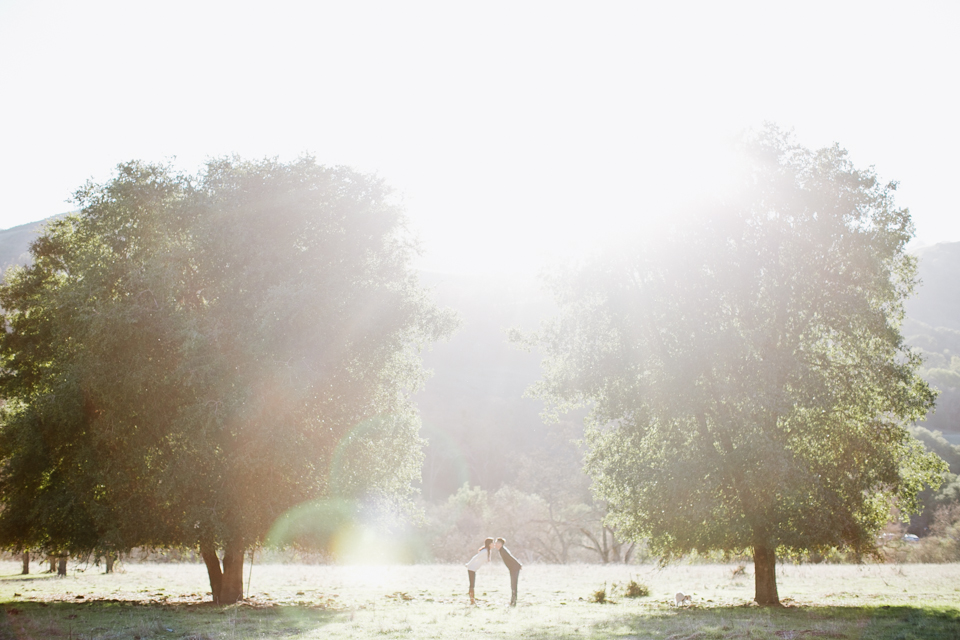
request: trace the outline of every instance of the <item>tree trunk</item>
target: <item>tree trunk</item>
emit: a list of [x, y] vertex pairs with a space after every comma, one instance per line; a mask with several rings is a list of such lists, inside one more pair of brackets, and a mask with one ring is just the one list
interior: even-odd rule
[[211, 587], [211, 592], [214, 603], [220, 604], [220, 595], [222, 580], [222, 574], [219, 560], [214, 546], [201, 542], [200, 549], [201, 555], [206, 566]]
[[53, 555], [49, 555], [47, 559], [49, 563], [49, 573], [56, 573], [57, 569], [57, 558]]
[[108, 552], [105, 556], [104, 560], [105, 562], [105, 574], [112, 574], [114, 568], [115, 556], [113, 552]]
[[64, 555], [59, 557], [57, 573], [58, 577], [65, 577], [67, 574], [67, 562], [68, 556]]
[[28, 575], [29, 573], [30, 554], [29, 551], [23, 551], [22, 556], [22, 575]]
[[764, 544], [755, 544], [753, 551], [755, 570], [755, 600], [759, 606], [780, 606], [776, 581], [776, 551]]
[[234, 543], [228, 543], [223, 553], [223, 569], [221, 589], [221, 604], [231, 604], [243, 599], [243, 568], [245, 551], [242, 545]]
[[618, 539], [616, 530], [609, 529], [611, 542], [611, 556], [610, 561], [619, 563], [628, 564], [633, 549], [634, 543], [628, 543]]
[[201, 544], [200, 548], [201, 554], [208, 571], [213, 601], [218, 604], [234, 604], [243, 598], [243, 563], [244, 549], [242, 544], [234, 543], [228, 543], [224, 551], [222, 567], [214, 546], [210, 544]]

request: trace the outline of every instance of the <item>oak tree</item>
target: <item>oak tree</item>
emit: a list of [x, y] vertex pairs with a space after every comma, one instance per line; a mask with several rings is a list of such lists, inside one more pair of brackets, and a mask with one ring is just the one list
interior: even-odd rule
[[925, 483], [936, 484], [944, 467], [908, 434], [907, 424], [924, 416], [935, 400], [933, 392], [916, 374], [920, 359], [905, 346], [899, 330], [904, 302], [915, 286], [915, 261], [904, 250], [913, 230], [909, 212], [894, 203], [895, 184], [881, 184], [872, 170], [857, 170], [838, 146], [808, 151], [771, 126], [744, 141], [742, 183], [730, 195], [675, 218], [667, 231], [628, 242], [581, 265], [556, 274], [551, 281], [561, 312], [530, 339], [545, 352], [544, 375], [534, 390], [558, 408], [592, 406], [587, 467], [599, 497], [611, 507], [609, 521], [622, 534], [648, 538], [651, 549], [665, 558], [694, 551], [750, 552], [755, 560], [756, 603], [777, 606], [776, 559], [786, 554], [840, 547], [864, 554], [875, 550], [876, 534], [896, 506], [904, 514], [916, 509], [916, 496]]
[[106, 554], [136, 546], [197, 546], [207, 566], [214, 600], [223, 604], [241, 599], [244, 550], [262, 541], [277, 518], [298, 504], [324, 497], [369, 501], [403, 499], [420, 470], [419, 418], [409, 396], [424, 381], [420, 350], [452, 330], [454, 317], [432, 304], [410, 264], [417, 249], [383, 180], [340, 167], [322, 167], [309, 157], [290, 163], [229, 158], [211, 161], [198, 176], [179, 174], [166, 167], [133, 162], [121, 165], [111, 182], [85, 185], [76, 195], [81, 212], [53, 223], [32, 247], [33, 264], [10, 273], [0, 291], [6, 330], [0, 338], [0, 392], [6, 401], [0, 416], [0, 544]]

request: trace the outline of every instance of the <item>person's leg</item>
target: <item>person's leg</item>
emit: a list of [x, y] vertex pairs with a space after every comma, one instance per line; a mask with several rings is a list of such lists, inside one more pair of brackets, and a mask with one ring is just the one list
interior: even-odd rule
[[515, 570], [510, 572], [511, 578], [511, 587], [512, 591], [511, 606], [515, 606], [517, 601], [519, 570]]
[[475, 589], [475, 580], [476, 572], [468, 569], [469, 585], [469, 595], [471, 604], [475, 604], [475, 595], [474, 597]]

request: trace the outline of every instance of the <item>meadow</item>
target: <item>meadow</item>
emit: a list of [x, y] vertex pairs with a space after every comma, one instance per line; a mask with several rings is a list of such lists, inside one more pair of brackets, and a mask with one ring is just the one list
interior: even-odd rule
[[[255, 565], [245, 578], [249, 583], [248, 598], [240, 605], [218, 606], [208, 602], [206, 573], [202, 564], [121, 563], [114, 574], [104, 575], [102, 567], [71, 563], [67, 578], [37, 572], [46, 567], [35, 563], [32, 574], [21, 576], [18, 562], [0, 562], [0, 639], [146, 639], [373, 638], [600, 638], [673, 640], [831, 638], [865, 639], [960, 638], [960, 565], [779, 565], [779, 589], [784, 608], [764, 609], [752, 605], [753, 581], [751, 565], [680, 564], [661, 569], [651, 565], [526, 565], [521, 573], [519, 606], [509, 607], [509, 576], [502, 565], [485, 566], [478, 574], [477, 606], [468, 605], [465, 569], [459, 565], [351, 566], [280, 564]], [[624, 593], [630, 580], [649, 587], [649, 596], [630, 598]], [[673, 596], [678, 591], [693, 595], [691, 604], [677, 608]], [[596, 602], [599, 590], [606, 595], [606, 603]]]

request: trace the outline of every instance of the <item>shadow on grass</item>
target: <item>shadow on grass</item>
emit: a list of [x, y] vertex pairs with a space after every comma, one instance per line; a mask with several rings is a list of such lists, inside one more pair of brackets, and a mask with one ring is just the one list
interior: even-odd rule
[[304, 634], [341, 619], [346, 615], [341, 611], [305, 606], [219, 606], [212, 603], [194, 604], [144, 604], [121, 601], [102, 600], [82, 603], [56, 602], [9, 602], [0, 608], [0, 640], [47, 637], [126, 637], [146, 639], [157, 637], [187, 637], [199, 639], [292, 636]]
[[45, 581], [56, 580], [62, 577], [55, 573], [37, 573], [33, 574], [17, 574], [4, 576], [0, 576], [0, 582], [13, 583], [25, 583], [39, 581]]
[[[581, 624], [579, 629], [548, 624], [538, 631], [535, 616], [522, 634], [525, 638], [637, 640], [651, 638], [662, 640], [774, 640], [827, 638], [867, 640], [955, 640], [960, 638], [960, 607], [920, 606], [832, 607], [788, 607], [776, 609], [745, 606], [727, 607], [685, 607], [629, 613], [598, 604], [609, 614], [602, 622]], [[219, 606], [211, 604], [148, 604], [104, 600], [87, 603], [12, 601], [0, 607], [0, 640], [31, 638], [86, 638], [90, 640], [124, 638], [189, 638], [193, 640], [238, 639], [314, 636], [322, 633], [327, 624], [350, 621], [350, 612], [311, 606]], [[396, 637], [417, 638], [419, 628], [395, 632]], [[358, 637], [374, 637], [384, 632], [371, 629], [357, 629]], [[523, 614], [512, 610], [508, 614]]]
[[[781, 639], [820, 638], [854, 638], [868, 640], [960, 640], [960, 609], [953, 607], [920, 607], [883, 605], [874, 607], [802, 607], [762, 608], [751, 606], [706, 608], [692, 607], [623, 616], [618, 619], [624, 638], [643, 638], [652, 637], [697, 640], [724, 640], [738, 638], [777, 638]], [[611, 622], [600, 626], [612, 627]]]

